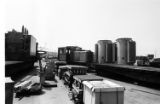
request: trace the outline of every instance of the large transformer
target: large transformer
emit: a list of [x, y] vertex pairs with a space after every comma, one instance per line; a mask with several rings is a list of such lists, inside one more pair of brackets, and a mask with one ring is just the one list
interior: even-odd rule
[[14, 31], [10, 32], [9, 32], [5, 34], [5, 58], [6, 62], [8, 60], [13, 61], [17, 60], [15, 61], [23, 61], [28, 60], [32, 57], [35, 57], [36, 55], [36, 39], [31, 35], [23, 35], [23, 33]]
[[18, 32], [14, 30], [10, 31], [9, 32], [5, 34], [5, 76], [15, 76], [20, 72], [22, 72], [27, 71], [32, 69], [34, 65], [34, 62], [37, 61], [37, 51], [38, 43], [36, 43], [36, 39], [31, 35], [28, 35], [28, 31], [23, 25], [22, 30], [22, 32]]
[[93, 59], [93, 53], [91, 51], [87, 50], [82, 50], [80, 51], [74, 51], [74, 52], [73, 56], [74, 54], [73, 58], [74, 56], [73, 61], [75, 62], [88, 63], [92, 63]]
[[117, 41], [117, 63], [120, 64], [134, 64], [136, 59], [136, 45], [135, 41], [134, 41], [130, 38], [119, 38], [115, 41]]
[[82, 50], [82, 48], [75, 46], [65, 46], [67, 47], [62, 47], [58, 48], [58, 60], [60, 61], [64, 61], [68, 64], [74, 64], [87, 65], [91, 64], [93, 61], [93, 52], [92, 52], [89, 50]]
[[67, 46], [65, 47], [59, 47], [58, 50], [58, 60], [61, 61], [65, 61], [69, 64], [73, 62], [74, 55], [73, 55], [75, 50], [76, 51], [83, 50], [79, 47], [75, 46]]
[[112, 58], [112, 41], [110, 40], [99, 40], [98, 43], [98, 63], [102, 64], [105, 63], [111, 63], [113, 61]]

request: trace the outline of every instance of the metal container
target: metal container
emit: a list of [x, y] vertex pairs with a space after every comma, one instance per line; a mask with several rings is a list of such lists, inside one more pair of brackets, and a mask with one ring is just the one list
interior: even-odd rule
[[119, 85], [114, 83], [107, 80], [102, 80], [104, 81], [84, 81], [83, 84], [84, 85], [83, 100], [84, 104], [124, 104], [124, 92], [125, 88]]
[[66, 65], [68, 68], [70, 72], [72, 72], [73, 75], [85, 75], [87, 73], [88, 67], [79, 65]]
[[117, 42], [117, 63], [120, 64], [130, 64], [135, 62], [136, 52], [135, 53], [136, 49], [135, 42], [130, 38], [120, 38], [116, 40]]
[[72, 85], [73, 88], [72, 93], [73, 97], [72, 95], [72, 100], [73, 98], [76, 103], [77, 104], [78, 103], [83, 104], [83, 83], [81, 82], [86, 81], [99, 81], [103, 80], [103, 78], [95, 75], [75, 75], [74, 77], [73, 75], [74, 83]]
[[14, 83], [11, 79], [10, 77], [6, 77], [5, 86], [5, 104], [13, 104], [13, 95]]
[[104, 63], [108, 63], [112, 62], [112, 41], [110, 40], [99, 40], [98, 43], [98, 63], [103, 64]]

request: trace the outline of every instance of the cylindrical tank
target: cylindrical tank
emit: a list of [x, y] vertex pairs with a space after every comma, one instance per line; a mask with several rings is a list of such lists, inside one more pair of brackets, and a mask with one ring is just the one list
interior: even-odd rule
[[117, 45], [118, 44], [114, 43], [112, 45], [112, 62], [115, 63], [117, 62]]
[[129, 42], [128, 43], [128, 64], [132, 64], [131, 65], [135, 63], [136, 59], [136, 42], [135, 41], [131, 41]]
[[98, 44], [95, 44], [95, 62], [98, 62]]
[[110, 40], [99, 40], [98, 43], [98, 63], [102, 64], [103, 63], [108, 63], [112, 62], [112, 41]]
[[119, 38], [115, 41], [117, 41], [117, 63], [120, 64], [128, 64], [130, 60], [130, 58], [134, 58], [135, 56], [135, 54], [131, 54], [131, 50], [134, 51], [135, 51], [135, 47], [134, 49], [135, 45], [132, 45], [132, 48], [130, 43], [135, 42], [130, 38]]

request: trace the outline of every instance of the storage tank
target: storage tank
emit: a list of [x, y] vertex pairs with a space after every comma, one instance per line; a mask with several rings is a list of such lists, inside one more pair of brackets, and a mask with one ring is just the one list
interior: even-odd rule
[[95, 62], [98, 62], [98, 44], [95, 44], [95, 56], [94, 54], [95, 58]]
[[110, 40], [99, 40], [98, 43], [98, 63], [103, 64], [104, 63], [108, 63], [112, 62], [112, 41]]
[[136, 53], [135, 55], [136, 52], [135, 53], [136, 49], [135, 46], [135, 42], [130, 38], [119, 38], [115, 41], [117, 41], [117, 63], [120, 64], [130, 64], [135, 62], [135, 61]]
[[115, 63], [117, 62], [117, 46], [116, 42], [112, 44], [112, 62]]
[[133, 65], [135, 63], [136, 59], [136, 45], [135, 41], [129, 41], [128, 44], [128, 61], [127, 59], [128, 62], [126, 63]]

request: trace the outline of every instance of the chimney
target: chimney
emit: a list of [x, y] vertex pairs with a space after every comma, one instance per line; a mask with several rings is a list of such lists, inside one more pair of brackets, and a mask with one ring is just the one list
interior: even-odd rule
[[24, 25], [22, 27], [22, 34], [24, 34], [25, 30]]

